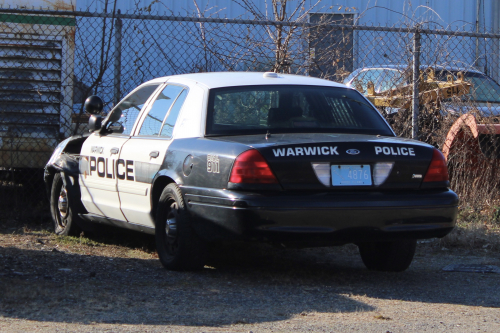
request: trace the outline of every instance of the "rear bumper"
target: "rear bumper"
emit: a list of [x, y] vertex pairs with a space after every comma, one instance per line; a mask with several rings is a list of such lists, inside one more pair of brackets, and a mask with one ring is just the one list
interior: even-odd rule
[[452, 190], [437, 190], [394, 192], [335, 192], [309, 193], [304, 191], [300, 193], [281, 192], [255, 193], [187, 187], [182, 188], [187, 206], [199, 234], [209, 240], [226, 239], [251, 239], [284, 242], [310, 242], [343, 243], [390, 240], [408, 238], [418, 239], [438, 237], [443, 237], [453, 229], [457, 214], [458, 197]]

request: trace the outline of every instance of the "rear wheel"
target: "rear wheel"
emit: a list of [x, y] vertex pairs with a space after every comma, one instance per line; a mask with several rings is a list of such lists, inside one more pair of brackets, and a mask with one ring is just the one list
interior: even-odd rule
[[54, 177], [51, 190], [50, 203], [51, 212], [55, 233], [59, 235], [78, 235], [81, 231], [80, 227], [76, 224], [79, 218], [72, 206], [72, 204], [60, 173], [56, 173]]
[[155, 221], [155, 231], [156, 245], [159, 258], [162, 264], [166, 269], [173, 270], [190, 270], [203, 268], [206, 254], [205, 244], [195, 232], [192, 227], [190, 218], [185, 206], [183, 198], [179, 188], [173, 183], [165, 187], [159, 200]]
[[407, 269], [411, 264], [416, 248], [416, 240], [399, 240], [401, 241], [383, 242], [371, 242], [358, 244], [360, 255], [366, 267], [371, 270], [399, 272]]

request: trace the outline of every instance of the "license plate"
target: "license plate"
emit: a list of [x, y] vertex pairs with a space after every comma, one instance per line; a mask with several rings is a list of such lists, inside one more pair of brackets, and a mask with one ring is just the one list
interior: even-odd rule
[[332, 186], [361, 186], [372, 185], [371, 172], [370, 165], [331, 165]]

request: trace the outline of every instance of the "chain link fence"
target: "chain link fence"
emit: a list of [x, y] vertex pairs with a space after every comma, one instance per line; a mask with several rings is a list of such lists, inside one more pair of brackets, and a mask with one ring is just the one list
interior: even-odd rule
[[[69, 136], [86, 132], [88, 118], [83, 111], [83, 103], [87, 96], [95, 94], [103, 98], [106, 112], [136, 86], [155, 77], [186, 73], [222, 71], [271, 71], [314, 76], [341, 82], [345, 80], [373, 100], [386, 100], [376, 104], [398, 135], [420, 139], [446, 151], [452, 179], [452, 187], [462, 195], [462, 201], [478, 207], [496, 202], [498, 191], [497, 159], [500, 154], [497, 149], [498, 117], [500, 111], [499, 34], [444, 30], [429, 30], [417, 25], [406, 27], [355, 26], [351, 17], [338, 14], [309, 14], [309, 22], [239, 20], [197, 17], [158, 16], [115, 12], [105, 13], [0, 9], [0, 86], [0, 213], [1, 217], [36, 216], [46, 209], [42, 180], [43, 168], [58, 142]], [[428, 82], [448, 83], [451, 90], [430, 98], [428, 92], [437, 88]], [[456, 81], [471, 83], [469, 93], [460, 92], [462, 85]], [[465, 118], [457, 125], [457, 120], [464, 114], [472, 116]], [[460, 81], [460, 72], [464, 74], [464, 80]]]

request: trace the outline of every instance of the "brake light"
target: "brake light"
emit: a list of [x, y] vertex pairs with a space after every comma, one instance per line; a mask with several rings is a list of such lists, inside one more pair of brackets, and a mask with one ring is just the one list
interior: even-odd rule
[[434, 148], [432, 159], [426, 174], [423, 181], [426, 182], [441, 182], [449, 180], [448, 171], [445, 158], [442, 153], [438, 150]]
[[278, 183], [276, 178], [265, 159], [263, 157], [257, 150], [251, 149], [240, 154], [236, 159], [233, 166], [229, 182], [236, 183], [262, 183], [271, 184]]

